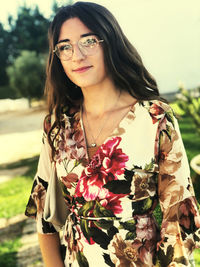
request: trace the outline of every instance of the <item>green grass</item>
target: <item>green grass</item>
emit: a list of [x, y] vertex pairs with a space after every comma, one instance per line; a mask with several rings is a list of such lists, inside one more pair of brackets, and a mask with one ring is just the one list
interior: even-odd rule
[[200, 267], [200, 249], [196, 249], [194, 252], [194, 256], [195, 264], [196, 266], [194, 267]]
[[196, 129], [193, 123], [192, 122], [191, 118], [187, 117], [181, 117], [179, 120], [179, 124], [182, 137], [186, 151], [188, 158], [189, 161], [196, 155], [200, 153], [200, 137], [197, 133]]
[[0, 244], [0, 265], [3, 267], [15, 267], [16, 265], [16, 257], [18, 249], [22, 246], [21, 245], [20, 237], [18, 237], [12, 240], [5, 241]]
[[8, 165], [0, 166], [0, 169], [7, 168], [5, 169], [10, 169], [22, 166], [26, 166], [29, 167], [28, 171], [22, 176], [13, 178], [13, 179], [1, 184], [0, 185], [0, 218], [10, 218], [21, 213], [24, 213], [27, 202], [30, 194], [33, 181], [33, 178], [36, 171], [37, 161], [38, 163], [38, 157], [28, 159], [24, 160], [14, 163]]
[[28, 196], [30, 195], [30, 191], [32, 183], [32, 179], [29, 178], [31, 177], [16, 177], [16, 178], [0, 185], [0, 218], [9, 218], [21, 213], [24, 213], [26, 202], [27, 204]]

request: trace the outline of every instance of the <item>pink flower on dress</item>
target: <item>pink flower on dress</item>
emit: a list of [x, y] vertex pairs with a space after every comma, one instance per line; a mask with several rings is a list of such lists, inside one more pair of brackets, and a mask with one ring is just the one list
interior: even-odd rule
[[72, 122], [71, 126], [70, 121], [64, 121], [68, 119], [66, 119], [64, 116], [63, 121], [66, 123], [62, 127], [54, 142], [55, 147], [56, 149], [56, 153], [55, 157], [56, 159], [59, 163], [65, 159], [76, 159], [78, 162], [86, 157], [86, 149], [85, 145], [83, 132], [80, 126], [80, 123], [77, 116], [75, 116], [76, 119]]
[[153, 125], [154, 124], [163, 116], [160, 116], [164, 113], [164, 109], [160, 106], [156, 104], [152, 104], [149, 109], [149, 111], [153, 121]]
[[137, 217], [136, 231], [137, 237], [137, 238], [142, 241], [144, 239], [149, 240], [156, 239], [156, 231], [155, 222], [153, 218], [148, 216], [143, 216], [141, 215]]
[[114, 194], [110, 192], [107, 192], [107, 196], [106, 194], [105, 198], [99, 199], [100, 200], [100, 204], [108, 210], [110, 210], [115, 214], [120, 214], [123, 210], [122, 208], [120, 199], [126, 195], [122, 194]]
[[95, 200], [102, 194], [106, 194], [109, 190], [102, 188], [108, 181], [117, 180], [117, 175], [120, 175], [124, 173], [125, 162], [128, 161], [128, 156], [124, 153], [122, 151], [118, 146], [121, 141], [121, 137], [113, 137], [100, 147], [88, 166], [83, 171], [81, 176], [78, 182], [75, 193], [75, 197], [79, 197], [83, 196], [86, 201]]

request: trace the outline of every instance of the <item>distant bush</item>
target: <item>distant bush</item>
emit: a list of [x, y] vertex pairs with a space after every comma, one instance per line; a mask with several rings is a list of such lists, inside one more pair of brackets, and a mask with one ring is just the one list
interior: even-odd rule
[[20, 54], [16, 59], [13, 64], [7, 68], [7, 74], [8, 72], [10, 86], [16, 93], [17, 97], [24, 97], [28, 98], [30, 104], [31, 99], [33, 98], [40, 99], [43, 95], [43, 91], [45, 79], [45, 70], [46, 56], [42, 54], [37, 55], [36, 52], [32, 51], [28, 51], [24, 50]]

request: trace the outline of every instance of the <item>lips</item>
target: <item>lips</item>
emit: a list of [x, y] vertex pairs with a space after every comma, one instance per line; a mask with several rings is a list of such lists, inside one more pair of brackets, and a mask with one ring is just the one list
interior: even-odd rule
[[93, 67], [91, 66], [86, 66], [79, 68], [71, 70], [74, 72], [79, 73], [85, 72], [91, 68]]

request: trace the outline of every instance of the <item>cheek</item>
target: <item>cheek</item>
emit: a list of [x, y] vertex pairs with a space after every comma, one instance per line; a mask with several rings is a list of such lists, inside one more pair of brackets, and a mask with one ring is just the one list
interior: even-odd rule
[[73, 81], [73, 78], [71, 74], [70, 69], [68, 65], [65, 64], [67, 63], [61, 63], [64, 71], [68, 78]]

